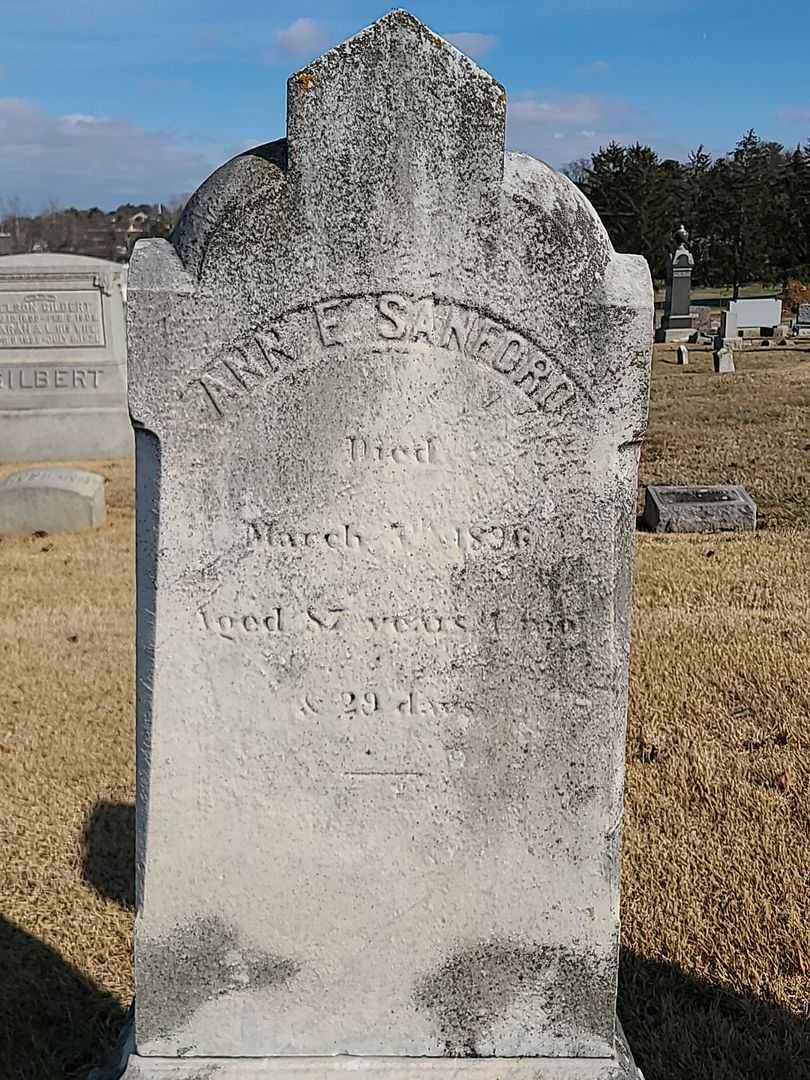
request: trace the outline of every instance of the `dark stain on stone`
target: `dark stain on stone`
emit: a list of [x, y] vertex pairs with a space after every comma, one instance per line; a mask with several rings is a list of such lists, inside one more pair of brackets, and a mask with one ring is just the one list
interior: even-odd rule
[[167, 938], [152, 942], [138, 941], [136, 970], [136, 1002], [139, 1040], [168, 1038], [179, 1033], [203, 1004], [231, 992], [265, 989], [284, 988], [299, 972], [300, 964], [293, 959], [241, 945], [234, 929], [212, 915], [178, 928]]
[[545, 1033], [557, 1038], [589, 1034], [611, 1039], [615, 993], [615, 972], [608, 958], [598, 958], [587, 951], [553, 945], [532, 945], [501, 938], [461, 947], [434, 971], [422, 978], [415, 988], [414, 1001], [417, 1007], [433, 1016], [444, 1044], [444, 1053], [451, 1057], [488, 1056], [500, 1051], [482, 1046], [493, 1028], [510, 1017], [519, 998], [526, 995], [539, 1004], [549, 1025]]

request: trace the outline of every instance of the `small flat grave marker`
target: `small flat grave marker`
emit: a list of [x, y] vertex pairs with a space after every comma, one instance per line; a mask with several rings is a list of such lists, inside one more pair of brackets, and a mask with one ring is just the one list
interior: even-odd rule
[[743, 486], [687, 487], [653, 485], [647, 488], [643, 521], [647, 528], [655, 532], [707, 532], [751, 530], [756, 528], [756, 504]]
[[34, 468], [16, 471], [0, 482], [0, 535], [27, 534], [40, 530], [48, 532], [73, 531], [95, 528], [104, 524], [106, 514], [103, 476], [84, 470], [64, 468]]

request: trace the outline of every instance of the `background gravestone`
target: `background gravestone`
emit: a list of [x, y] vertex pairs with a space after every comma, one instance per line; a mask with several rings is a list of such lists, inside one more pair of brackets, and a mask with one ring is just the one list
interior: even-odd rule
[[15, 471], [0, 482], [0, 535], [27, 534], [40, 530], [48, 532], [73, 531], [99, 527], [104, 524], [106, 517], [104, 479], [101, 475], [81, 469], [57, 468], [40, 468]]
[[615, 1018], [630, 574], [639, 442], [646, 422], [653, 299], [645, 260], [615, 253], [594, 211], [571, 183], [531, 157], [504, 153], [505, 92], [486, 73], [406, 13], [396, 11], [294, 76], [289, 83], [288, 140], [259, 147], [224, 166], [191, 199], [173, 240], [138, 243], [129, 279], [130, 403], [137, 425], [138, 691], [138, 804], [135, 1050], [126, 1077], [220, 1077], [494, 1075], [486, 1057], [498, 1057], [497, 1076], [616, 1080], [636, 1075]]
[[749, 331], [757, 337], [763, 329], [772, 329], [781, 323], [782, 317], [782, 300], [774, 298], [752, 298], [750, 299], [732, 300], [728, 302], [728, 309], [734, 320], [735, 330]]
[[728, 342], [721, 339], [719, 343], [716, 341], [713, 353], [713, 365], [715, 373], [735, 373], [735, 368], [734, 351]]
[[126, 346], [122, 292], [123, 265], [89, 257], [48, 253], [0, 257], [0, 463], [128, 457], [133, 453], [133, 437], [126, 405]]
[[691, 280], [694, 264], [694, 258], [687, 246], [688, 232], [682, 224], [675, 232], [676, 248], [667, 261], [667, 285], [665, 303], [665, 312], [658, 335], [659, 340], [664, 342], [689, 340], [694, 333], [697, 323], [697, 317], [690, 308]]
[[646, 489], [643, 523], [650, 530], [656, 532], [709, 532], [751, 530], [756, 528], [757, 507], [747, 490], [741, 486], [721, 485], [710, 487], [692, 487], [652, 485]]

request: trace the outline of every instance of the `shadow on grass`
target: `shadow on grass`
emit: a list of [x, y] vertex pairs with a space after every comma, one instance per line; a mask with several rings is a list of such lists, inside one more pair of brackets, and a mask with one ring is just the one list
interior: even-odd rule
[[647, 1080], [810, 1080], [810, 1024], [773, 1004], [738, 995], [683, 974], [671, 966], [646, 959], [622, 949], [618, 1011], [633, 1053]]
[[83, 841], [83, 876], [101, 895], [114, 901], [127, 910], [135, 910], [135, 809], [132, 803], [118, 803], [100, 800], [95, 805], [85, 825]]
[[115, 1043], [126, 1017], [126, 1012], [115, 999], [62, 959], [58, 953], [10, 921], [0, 918], [0, 1075], [3, 1080], [85, 1080], [89, 1069], [105, 1058]]

